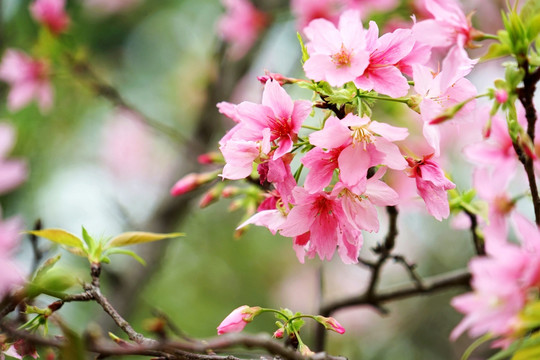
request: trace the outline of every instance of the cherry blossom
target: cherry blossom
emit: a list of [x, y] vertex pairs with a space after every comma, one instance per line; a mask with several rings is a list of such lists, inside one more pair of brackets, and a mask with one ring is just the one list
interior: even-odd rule
[[347, 11], [341, 15], [338, 28], [328, 20], [322, 19], [313, 20], [303, 31], [310, 41], [306, 44], [310, 57], [304, 64], [304, 69], [307, 76], [316, 81], [326, 80], [331, 86], [340, 86], [362, 75], [368, 64], [369, 54], [366, 48], [364, 31], [358, 11]]
[[220, 20], [218, 24], [219, 35], [227, 42], [231, 45], [229, 53], [233, 59], [238, 59], [245, 55], [253, 45], [257, 39], [260, 33], [266, 26], [268, 22], [267, 16], [262, 12], [256, 9], [254, 5], [248, 0], [221, 0], [226, 9], [226, 14]]
[[5, 159], [8, 153], [13, 146], [15, 141], [15, 131], [13, 127], [6, 123], [0, 123], [0, 194], [5, 193], [17, 187], [26, 179], [28, 171], [25, 162], [21, 160]]
[[297, 20], [297, 29], [304, 29], [312, 20], [319, 19], [326, 19], [334, 24], [338, 23], [340, 13], [343, 8], [344, 0], [291, 0], [291, 9]]
[[445, 177], [444, 173], [438, 164], [432, 160], [433, 154], [422, 157], [424, 158], [417, 161], [407, 158], [410, 168], [408, 170], [409, 176], [415, 178], [418, 193], [424, 201], [427, 209], [430, 214], [440, 221], [449, 216], [450, 212], [448, 200], [446, 191], [455, 188], [455, 185]]
[[416, 23], [413, 28], [413, 33], [416, 40], [434, 47], [441, 47], [445, 48], [454, 45], [462, 48], [471, 43], [475, 29], [472, 27], [470, 18], [465, 16], [461, 7], [456, 0], [424, 0], [425, 9], [433, 16], [433, 18]]
[[8, 107], [10, 111], [16, 111], [27, 105], [32, 99], [36, 99], [43, 113], [51, 108], [53, 100], [53, 92], [49, 78], [49, 70], [48, 65], [45, 61], [31, 58], [22, 51], [12, 49], [8, 49], [5, 53], [0, 66], [0, 80], [8, 83], [11, 87], [8, 97]]
[[217, 329], [218, 331], [218, 335], [234, 332], [239, 332], [243, 330], [247, 323], [252, 321], [253, 317], [258, 314], [260, 308], [256, 307], [251, 307], [244, 305], [237, 308], [230, 313], [220, 324]]
[[369, 52], [369, 65], [361, 75], [354, 80], [354, 82], [358, 88], [368, 91], [373, 90], [394, 97], [398, 97], [405, 96], [409, 90], [409, 86], [407, 80], [400, 71], [398, 63], [408, 56], [416, 43], [410, 29], [398, 29], [391, 33], [388, 33], [378, 38], [379, 32], [378, 26], [375, 22], [371, 21], [369, 25], [369, 29], [366, 34], [366, 48]]
[[321, 260], [331, 260], [337, 247], [339, 255], [344, 263], [357, 263], [359, 252], [363, 242], [361, 231], [349, 222], [342, 208], [342, 202], [336, 194], [330, 194], [322, 191], [314, 194], [309, 193], [301, 187], [296, 187], [293, 192], [294, 199], [296, 204], [290, 211], [285, 222], [280, 227], [280, 234], [289, 237], [294, 237], [293, 247], [300, 262], [304, 262], [305, 255], [312, 259], [317, 253]]
[[[226, 162], [222, 177], [229, 179], [239, 179], [247, 177], [252, 171], [253, 162], [262, 154], [267, 158], [277, 159], [288, 153], [291, 149], [303, 122], [311, 112], [311, 102], [304, 100], [293, 101], [277, 81], [272, 80], [265, 84], [261, 105], [249, 102], [244, 102], [236, 106], [234, 110], [229, 106], [226, 112], [238, 120], [238, 124], [220, 140], [220, 147]], [[271, 150], [274, 145], [276, 150]]]
[[65, 0], [36, 0], [30, 7], [30, 11], [34, 19], [48, 28], [53, 34], [59, 34], [66, 31], [69, 25], [70, 20], [65, 10]]
[[[474, 337], [489, 333], [497, 336], [510, 337], [517, 328], [519, 323], [518, 315], [527, 302], [528, 296], [532, 291], [537, 292], [540, 278], [540, 232], [537, 226], [520, 215], [516, 214], [513, 218], [518, 236], [521, 240], [521, 246], [504, 241], [496, 240], [486, 237], [486, 247], [487, 257], [474, 258], [469, 265], [473, 275], [472, 284], [473, 292], [455, 297], [451, 303], [459, 311], [467, 315], [452, 332], [451, 338], [455, 339], [468, 329], [470, 335]], [[508, 342], [502, 341], [498, 344], [505, 346]]]
[[[316, 185], [323, 186], [329, 179], [329, 172], [337, 156], [337, 164], [340, 171], [339, 178], [348, 187], [353, 187], [357, 185], [365, 178], [370, 167], [378, 165], [385, 165], [393, 169], [402, 170], [406, 168], [406, 163], [397, 146], [391, 142], [405, 139], [408, 134], [407, 129], [395, 127], [384, 123], [373, 121], [366, 117], [361, 118], [351, 113], [341, 120], [336, 117], [331, 117], [327, 120], [323, 129], [309, 135], [310, 143], [321, 149], [344, 149], [332, 152], [333, 159], [322, 157], [320, 161], [308, 159], [305, 164], [319, 170], [323, 168], [327, 175], [317, 175], [322, 178], [313, 181]], [[320, 152], [314, 149], [313, 151]]]
[[20, 235], [23, 228], [21, 219], [16, 217], [5, 220], [0, 220], [0, 300], [16, 286], [22, 284], [23, 280], [18, 264], [12, 259], [13, 252], [18, 245], [21, 235]]

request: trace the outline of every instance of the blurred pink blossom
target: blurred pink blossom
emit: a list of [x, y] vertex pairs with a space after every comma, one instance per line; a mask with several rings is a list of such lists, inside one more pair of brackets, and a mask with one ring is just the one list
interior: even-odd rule
[[334, 24], [338, 23], [339, 16], [344, 7], [344, 0], [291, 0], [291, 6], [292, 12], [297, 21], [297, 28], [301, 30], [305, 28], [312, 20], [319, 19], [325, 19]]
[[15, 141], [15, 131], [13, 127], [6, 123], [0, 123], [0, 194], [5, 193], [17, 187], [26, 179], [28, 171], [25, 162], [21, 160], [4, 159], [13, 146]]
[[50, 83], [48, 63], [40, 59], [33, 59], [23, 52], [18, 50], [8, 49], [5, 53], [0, 64], [0, 80], [8, 83], [11, 87], [8, 97], [8, 107], [10, 111], [15, 111], [21, 109], [33, 99], [37, 101], [42, 112], [49, 110], [53, 102], [53, 90]]
[[229, 55], [236, 60], [245, 55], [253, 45], [257, 39], [260, 33], [266, 26], [269, 21], [267, 15], [260, 11], [248, 0], [221, 0], [226, 9], [226, 14], [220, 20], [218, 24], [218, 31], [221, 38], [230, 44]]
[[35, 20], [48, 28], [52, 33], [57, 34], [61, 33], [67, 30], [70, 20], [65, 10], [65, 0], [36, 0], [30, 7], [30, 12]]
[[16, 286], [22, 284], [23, 278], [20, 270], [18, 264], [15, 263], [12, 257], [13, 253], [19, 242], [23, 228], [23, 225], [21, 219], [15, 217], [5, 220], [0, 219], [0, 300]]

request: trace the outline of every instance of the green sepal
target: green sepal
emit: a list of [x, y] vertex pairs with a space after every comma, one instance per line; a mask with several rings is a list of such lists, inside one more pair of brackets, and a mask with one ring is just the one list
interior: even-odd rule
[[36, 271], [33, 278], [33, 281], [35, 281], [41, 277], [48, 271], [60, 260], [61, 256], [61, 254], [59, 254], [54, 257], [47, 259]]

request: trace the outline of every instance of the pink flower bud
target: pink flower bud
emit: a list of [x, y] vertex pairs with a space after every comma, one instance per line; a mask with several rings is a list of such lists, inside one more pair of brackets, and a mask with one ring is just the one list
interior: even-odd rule
[[70, 20], [64, 9], [65, 5], [65, 0], [36, 0], [30, 7], [30, 11], [34, 19], [41, 24], [47, 27], [53, 34], [59, 34], [67, 30]]
[[260, 313], [261, 309], [260, 307], [251, 307], [244, 305], [237, 308], [230, 313], [221, 323], [217, 328], [218, 332], [218, 335], [234, 332], [238, 332], [242, 331], [247, 324], [252, 321], [254, 317]]
[[172, 188], [170, 192], [172, 196], [178, 196], [194, 190], [199, 186], [199, 174], [195, 173], [190, 173], [184, 177], [179, 180]]
[[315, 316], [315, 320], [317, 321], [321, 324], [328, 330], [334, 331], [340, 334], [346, 333], [345, 332], [345, 330], [337, 320], [332, 317]]
[[218, 163], [223, 163], [223, 156], [218, 152], [211, 152], [203, 154], [202, 154], [198, 156], [198, 161], [200, 164], [207, 165]]
[[506, 90], [504, 89], [497, 89], [495, 92], [495, 98], [498, 103], [502, 104], [506, 102], [508, 98], [508, 94]]
[[273, 335], [276, 339], [279, 339], [283, 338], [284, 334], [284, 329], [282, 328], [280, 328], [276, 330]]

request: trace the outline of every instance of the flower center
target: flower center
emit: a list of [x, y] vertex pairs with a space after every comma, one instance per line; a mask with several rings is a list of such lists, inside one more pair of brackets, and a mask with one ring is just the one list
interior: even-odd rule
[[352, 132], [353, 144], [363, 143], [365, 148], [367, 144], [375, 142], [374, 141], [374, 134], [367, 128], [367, 124], [362, 126], [355, 126], [349, 127]]
[[347, 50], [344, 46], [343, 43], [339, 52], [334, 54], [331, 56], [332, 60], [333, 63], [340, 67], [346, 66], [350, 66], [352, 58], [352, 51]]

